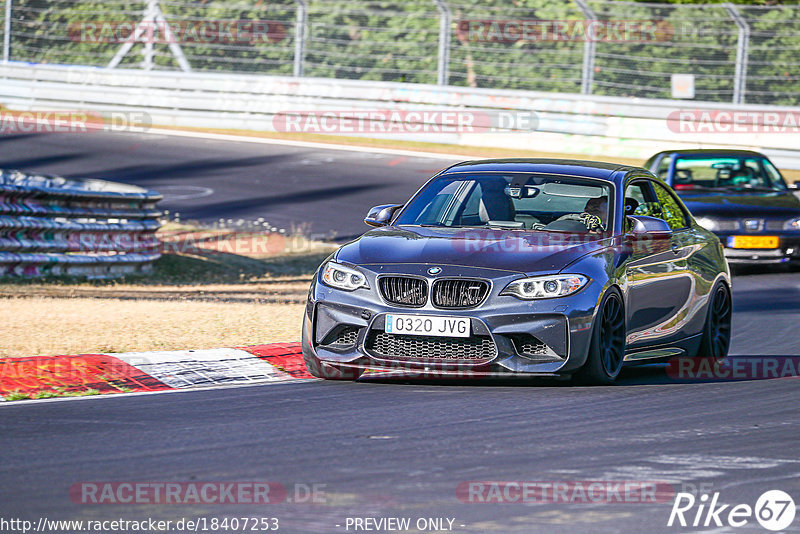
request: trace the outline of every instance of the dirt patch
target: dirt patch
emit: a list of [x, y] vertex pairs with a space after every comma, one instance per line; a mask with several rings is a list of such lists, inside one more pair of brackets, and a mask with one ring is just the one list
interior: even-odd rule
[[[0, 337], [0, 357], [159, 350], [197, 349], [299, 341], [304, 301], [315, 269], [335, 250], [335, 245], [250, 232], [212, 231], [170, 224], [159, 235], [167, 243], [165, 255], [154, 264], [154, 271], [151, 276], [98, 281], [62, 278], [35, 281], [6, 279], [0, 282], [0, 322], [4, 325]], [[191, 243], [192, 247], [179, 249], [168, 245], [175, 236], [184, 244]]]

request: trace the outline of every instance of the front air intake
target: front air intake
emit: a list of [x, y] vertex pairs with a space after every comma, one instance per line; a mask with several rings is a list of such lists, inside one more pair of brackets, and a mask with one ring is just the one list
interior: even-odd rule
[[487, 297], [489, 290], [489, 285], [486, 281], [470, 279], [444, 279], [434, 282], [432, 294], [433, 305], [439, 308], [454, 309], [463, 309], [478, 306]]
[[421, 307], [425, 305], [427, 301], [428, 285], [424, 279], [401, 276], [387, 276], [379, 278], [379, 286], [382, 296], [387, 302], [403, 306], [414, 307]]
[[369, 354], [377, 359], [405, 362], [425, 362], [456, 363], [463, 362], [473, 364], [485, 363], [491, 361], [497, 354], [497, 349], [491, 336], [485, 335], [477, 335], [467, 338], [447, 338], [430, 336], [391, 334], [386, 332], [373, 330], [367, 336], [365, 347]]

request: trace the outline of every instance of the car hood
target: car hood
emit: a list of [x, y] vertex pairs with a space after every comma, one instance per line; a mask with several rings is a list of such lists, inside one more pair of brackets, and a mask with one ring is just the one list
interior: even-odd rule
[[729, 218], [754, 217], [777, 218], [787, 218], [800, 216], [800, 200], [791, 192], [776, 191], [772, 192], [735, 192], [731, 191], [719, 192], [697, 192], [679, 191], [679, 195], [693, 215]]
[[582, 256], [608, 246], [608, 241], [596, 236], [527, 231], [529, 232], [482, 229], [463, 229], [412, 227], [383, 227], [369, 232], [340, 248], [337, 254], [337, 260], [359, 265], [404, 263], [411, 264], [456, 265], [525, 273], [555, 273]]

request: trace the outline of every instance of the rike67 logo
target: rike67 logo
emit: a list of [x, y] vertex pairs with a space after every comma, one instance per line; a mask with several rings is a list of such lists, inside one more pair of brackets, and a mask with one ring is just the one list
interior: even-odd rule
[[754, 506], [745, 503], [737, 504], [722, 504], [719, 500], [719, 491], [711, 495], [703, 494], [696, 498], [693, 494], [681, 492], [676, 494], [668, 521], [666, 526], [694, 527], [720, 527], [727, 526], [736, 528], [744, 526], [755, 519], [761, 527], [770, 531], [779, 531], [787, 529], [794, 521], [796, 512], [795, 503], [791, 496], [782, 490], [770, 490], [762, 494], [756, 501]]

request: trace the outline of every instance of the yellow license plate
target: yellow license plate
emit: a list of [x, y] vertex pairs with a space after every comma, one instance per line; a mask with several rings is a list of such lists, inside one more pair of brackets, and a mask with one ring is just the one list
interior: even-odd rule
[[779, 237], [775, 236], [732, 236], [729, 240], [729, 248], [748, 249], [774, 249], [779, 247]]

